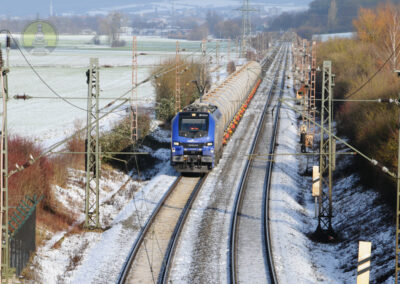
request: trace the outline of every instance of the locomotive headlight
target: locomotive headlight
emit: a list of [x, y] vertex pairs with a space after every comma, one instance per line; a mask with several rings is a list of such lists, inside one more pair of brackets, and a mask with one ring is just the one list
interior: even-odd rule
[[212, 142], [208, 142], [207, 145], [208, 146], [213, 146], [213, 143]]
[[173, 142], [174, 147], [175, 146], [179, 146], [181, 144], [178, 142]]
[[176, 151], [174, 147], [173, 146], [172, 151], [174, 153]]

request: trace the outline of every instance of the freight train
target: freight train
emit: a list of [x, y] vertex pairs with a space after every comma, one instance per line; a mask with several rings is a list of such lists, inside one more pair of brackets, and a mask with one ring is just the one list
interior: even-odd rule
[[253, 61], [247, 63], [241, 68], [229, 76], [222, 84], [205, 94], [202, 98], [187, 106], [172, 119], [171, 164], [178, 172], [187, 173], [206, 173], [212, 170], [218, 163], [222, 155], [223, 147], [237, 126], [243, 114], [261, 81], [261, 65]]

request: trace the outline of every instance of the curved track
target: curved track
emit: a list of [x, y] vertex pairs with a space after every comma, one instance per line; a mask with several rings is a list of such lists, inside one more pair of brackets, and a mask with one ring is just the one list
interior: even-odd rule
[[166, 271], [168, 270], [168, 265], [173, 253], [176, 241], [179, 237], [179, 233], [189, 211], [192, 203], [206, 178], [206, 175], [199, 177], [178, 177], [177, 179], [165, 194], [142, 229], [139, 236], [131, 249], [118, 278], [117, 283], [155, 283], [157, 280], [162, 282]]
[[[242, 174], [236, 194], [231, 216], [229, 243], [228, 274], [228, 283], [277, 283], [273, 262], [269, 233], [268, 218], [268, 198], [272, 165], [271, 159], [260, 160], [249, 159]], [[285, 80], [285, 71], [287, 64], [287, 46], [285, 51], [281, 53], [281, 58], [274, 76], [273, 83], [268, 92], [267, 99], [250, 151], [250, 155], [262, 155], [270, 158], [274, 152], [275, 142], [279, 119], [280, 101], [277, 99], [282, 97]], [[258, 226], [261, 230], [261, 234], [253, 234], [254, 230]], [[277, 83], [281, 74], [281, 84]], [[261, 245], [263, 249], [260, 250]]]

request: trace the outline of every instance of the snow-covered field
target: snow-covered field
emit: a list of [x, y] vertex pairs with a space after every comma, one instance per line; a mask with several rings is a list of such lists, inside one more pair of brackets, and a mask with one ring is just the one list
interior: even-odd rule
[[[38, 77], [33, 71], [18, 50], [11, 50], [10, 57], [9, 89], [8, 118], [9, 128], [12, 133], [33, 137], [48, 146], [74, 132], [74, 121], [86, 121], [87, 96], [86, 71], [89, 65], [89, 58], [99, 58], [100, 72], [100, 107], [104, 106], [114, 99], [119, 97], [128, 92], [123, 98], [129, 98], [132, 85], [131, 65], [132, 61], [132, 52], [129, 47], [121, 49], [111, 49], [105, 46], [88, 45], [89, 36], [69, 36], [61, 35], [59, 45], [53, 52], [43, 56], [32, 55], [23, 50], [27, 59], [41, 77], [54, 91], [50, 90]], [[153, 67], [168, 58], [175, 56], [176, 40], [151, 37], [138, 37], [138, 82], [148, 78]], [[139, 105], [145, 107], [154, 106], [155, 94], [153, 87], [150, 82], [138, 87], [137, 94]], [[195, 52], [199, 56], [200, 42], [180, 41], [182, 58], [191, 55]], [[127, 104], [120, 109], [101, 121], [101, 127], [107, 127], [110, 121], [114, 121], [124, 115]], [[28, 95], [35, 98], [26, 101], [13, 99], [14, 95]], [[215, 42], [208, 44], [209, 51], [215, 49]], [[221, 47], [220, 54], [226, 60], [225, 51]], [[54, 92], [66, 99], [69, 103], [59, 98]], [[132, 38], [126, 38], [128, 42]]]

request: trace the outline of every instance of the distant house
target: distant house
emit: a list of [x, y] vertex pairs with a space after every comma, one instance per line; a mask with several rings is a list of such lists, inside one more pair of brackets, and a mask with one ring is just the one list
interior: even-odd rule
[[323, 42], [327, 41], [331, 39], [340, 38], [351, 38], [355, 36], [355, 33], [353, 32], [349, 32], [345, 33], [339, 33], [325, 34], [321, 34], [313, 35], [312, 38], [313, 41], [318, 41]]
[[132, 36], [133, 32], [133, 28], [128, 26], [124, 26], [120, 28], [120, 36]]
[[81, 30], [80, 34], [83, 35], [96, 35], [96, 32], [94, 30], [88, 29], [85, 29]]

